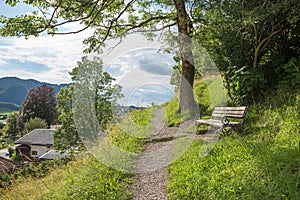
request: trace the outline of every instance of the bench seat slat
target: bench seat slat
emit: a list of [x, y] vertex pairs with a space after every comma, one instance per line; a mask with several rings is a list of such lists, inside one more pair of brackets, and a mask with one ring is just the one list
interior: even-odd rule
[[243, 107], [215, 107], [215, 110], [219, 110], [223, 111], [227, 110], [228, 111], [238, 111], [238, 110], [242, 111], [246, 110], [246, 106], [241, 106]]
[[213, 112], [212, 117], [223, 117], [224, 116], [236, 118], [243, 118], [244, 116], [245, 115], [231, 114], [226, 114], [228, 113], [224, 114], [225, 113], [221, 114], [216, 114], [214, 113]]
[[223, 122], [222, 124], [221, 120], [214, 120], [212, 119], [206, 120], [198, 119], [200, 120], [196, 120], [196, 123], [202, 124], [206, 124], [218, 127], [222, 127], [223, 126]]
[[222, 111], [216, 110], [218, 111], [214, 110], [213, 113], [218, 114], [225, 114], [223, 113], [228, 114], [233, 114], [240, 115], [244, 115], [245, 111]]

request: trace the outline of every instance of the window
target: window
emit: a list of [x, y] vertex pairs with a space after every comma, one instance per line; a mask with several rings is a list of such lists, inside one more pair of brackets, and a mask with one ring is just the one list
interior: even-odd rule
[[31, 155], [32, 154], [33, 155], [37, 155], [37, 151], [32, 151]]

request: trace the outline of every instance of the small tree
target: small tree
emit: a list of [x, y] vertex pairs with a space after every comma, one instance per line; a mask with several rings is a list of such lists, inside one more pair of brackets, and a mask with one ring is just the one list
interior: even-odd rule
[[26, 96], [21, 108], [20, 112], [19, 123], [19, 127], [22, 132], [24, 128], [24, 124], [30, 120], [32, 118], [37, 117], [45, 120], [48, 126], [52, 123], [56, 121], [57, 118], [56, 101], [54, 88], [50, 87], [46, 85], [41, 85], [43, 86], [36, 87], [30, 90]]
[[45, 120], [41, 119], [42, 118], [34, 117], [36, 118], [31, 118], [29, 121], [24, 124], [24, 127], [25, 133], [29, 133], [31, 131], [35, 129], [43, 128], [47, 128], [47, 124]]
[[[107, 73], [102, 71], [102, 61], [96, 58], [92, 60], [87, 59], [87, 57], [83, 57], [82, 59], [70, 74], [71, 74], [73, 82], [69, 88], [62, 88], [57, 96], [57, 107], [60, 114], [57, 120], [63, 125], [55, 131], [54, 140], [55, 148], [63, 151], [73, 149], [79, 149], [83, 146], [81, 140], [82, 137], [93, 142], [97, 137], [98, 131], [105, 129], [107, 124], [112, 120], [112, 102], [116, 100], [116, 98], [120, 97], [120, 86], [113, 84], [114, 79]], [[79, 127], [81, 130], [81, 134], [84, 132], [87, 135], [81, 135], [79, 135], [78, 131]], [[80, 124], [76, 124], [76, 120], [80, 120]], [[81, 127], [75, 126], [80, 125]]]
[[60, 114], [58, 118], [59, 123], [63, 125], [55, 130], [54, 139], [54, 148], [60, 150], [64, 151], [67, 150], [72, 149], [72, 147], [76, 147], [80, 149], [82, 148], [82, 144], [80, 140], [79, 136], [76, 130], [74, 123], [72, 109], [72, 95], [73, 88], [72, 84], [70, 88], [61, 88], [60, 91], [57, 96], [58, 108]]
[[8, 138], [13, 140], [16, 139], [18, 133], [17, 122], [18, 113], [16, 112], [12, 113], [10, 113], [7, 118], [6, 120], [6, 124], [3, 128], [3, 133], [5, 137], [9, 137]]

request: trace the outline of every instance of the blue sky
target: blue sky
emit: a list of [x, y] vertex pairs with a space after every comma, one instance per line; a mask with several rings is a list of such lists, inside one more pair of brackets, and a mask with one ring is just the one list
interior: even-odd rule
[[[116, 43], [113, 41], [108, 41], [107, 48], [102, 55], [89, 55], [92, 56], [102, 57], [105, 70], [109, 72], [117, 79], [116, 82], [124, 87], [125, 98], [120, 102], [123, 104], [144, 102], [145, 105], [151, 102], [160, 102], [170, 99], [173, 95], [172, 91], [173, 87], [169, 85], [169, 81], [174, 63], [171, 55], [162, 54], [157, 52], [162, 45], [157, 41], [151, 42], [147, 40], [140, 35], [129, 35], [123, 42], [111, 51], [107, 50]], [[87, 38], [92, 33], [91, 29], [87, 31], [77, 34], [50, 37], [44, 34], [38, 37], [30, 37], [27, 41], [23, 38], [13, 37], [4, 38], [0, 36], [0, 77], [14, 76], [25, 79], [35, 79], [42, 82], [59, 83], [67, 83], [71, 81], [68, 72], [74, 68], [83, 55], [84, 46], [82, 44], [83, 39]], [[0, 15], [5, 15], [10, 17], [31, 12], [32, 8], [24, 4], [11, 8], [7, 6], [0, 0]], [[72, 30], [80, 28], [80, 24], [69, 24], [63, 27], [64, 30]]]
[[11, 7], [6, 4], [4, 0], [1, 0], [0, 2], [0, 6], [1, 10], [0, 13], [8, 17], [11, 17], [15, 16], [16, 12], [19, 16], [21, 14], [25, 14], [34, 10], [33, 8], [25, 4], [18, 4], [14, 7]]
[[17, 59], [8, 59], [3, 61], [7, 63], [1, 66], [2, 71], [3, 70], [11, 70], [9, 69], [23, 70], [34, 73], [42, 73], [42, 72], [50, 70], [51, 69], [47, 66], [43, 64], [36, 63], [28, 61], [24, 61], [24, 62]]

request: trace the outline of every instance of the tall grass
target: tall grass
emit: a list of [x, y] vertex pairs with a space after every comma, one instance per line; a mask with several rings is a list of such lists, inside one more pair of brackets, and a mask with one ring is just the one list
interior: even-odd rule
[[[132, 174], [127, 172], [118, 170], [103, 164], [97, 159], [89, 153], [85, 153], [74, 160], [65, 165], [62, 165], [51, 170], [44, 176], [40, 177], [34, 176], [19, 176], [19, 178], [11, 181], [10, 186], [0, 190], [0, 199], [7, 200], [14, 200], [18, 199], [22, 200], [43, 199], [77, 199], [130, 199], [131, 194], [128, 188]], [[121, 128], [116, 125], [112, 125], [108, 134], [109, 140], [119, 147], [127, 151], [138, 153], [142, 151], [144, 142], [143, 140], [128, 134], [128, 130]], [[151, 125], [152, 110], [148, 109], [140, 111], [134, 111], [130, 113], [131, 119], [132, 122], [147, 127]], [[145, 131], [151, 131], [150, 127], [145, 129], [131, 129], [141, 133], [132, 133], [135, 135], [146, 135]], [[130, 156], [125, 162], [132, 163]]]
[[228, 136], [221, 139], [205, 157], [200, 157], [201, 148], [205, 148], [200, 140], [194, 142], [188, 151], [178, 160], [169, 167], [169, 176], [170, 180], [168, 188], [170, 199], [267, 199], [300, 199], [300, 112], [300, 93], [289, 95], [278, 93], [271, 95], [264, 103], [251, 105], [247, 116], [245, 127], [246, 136]]

